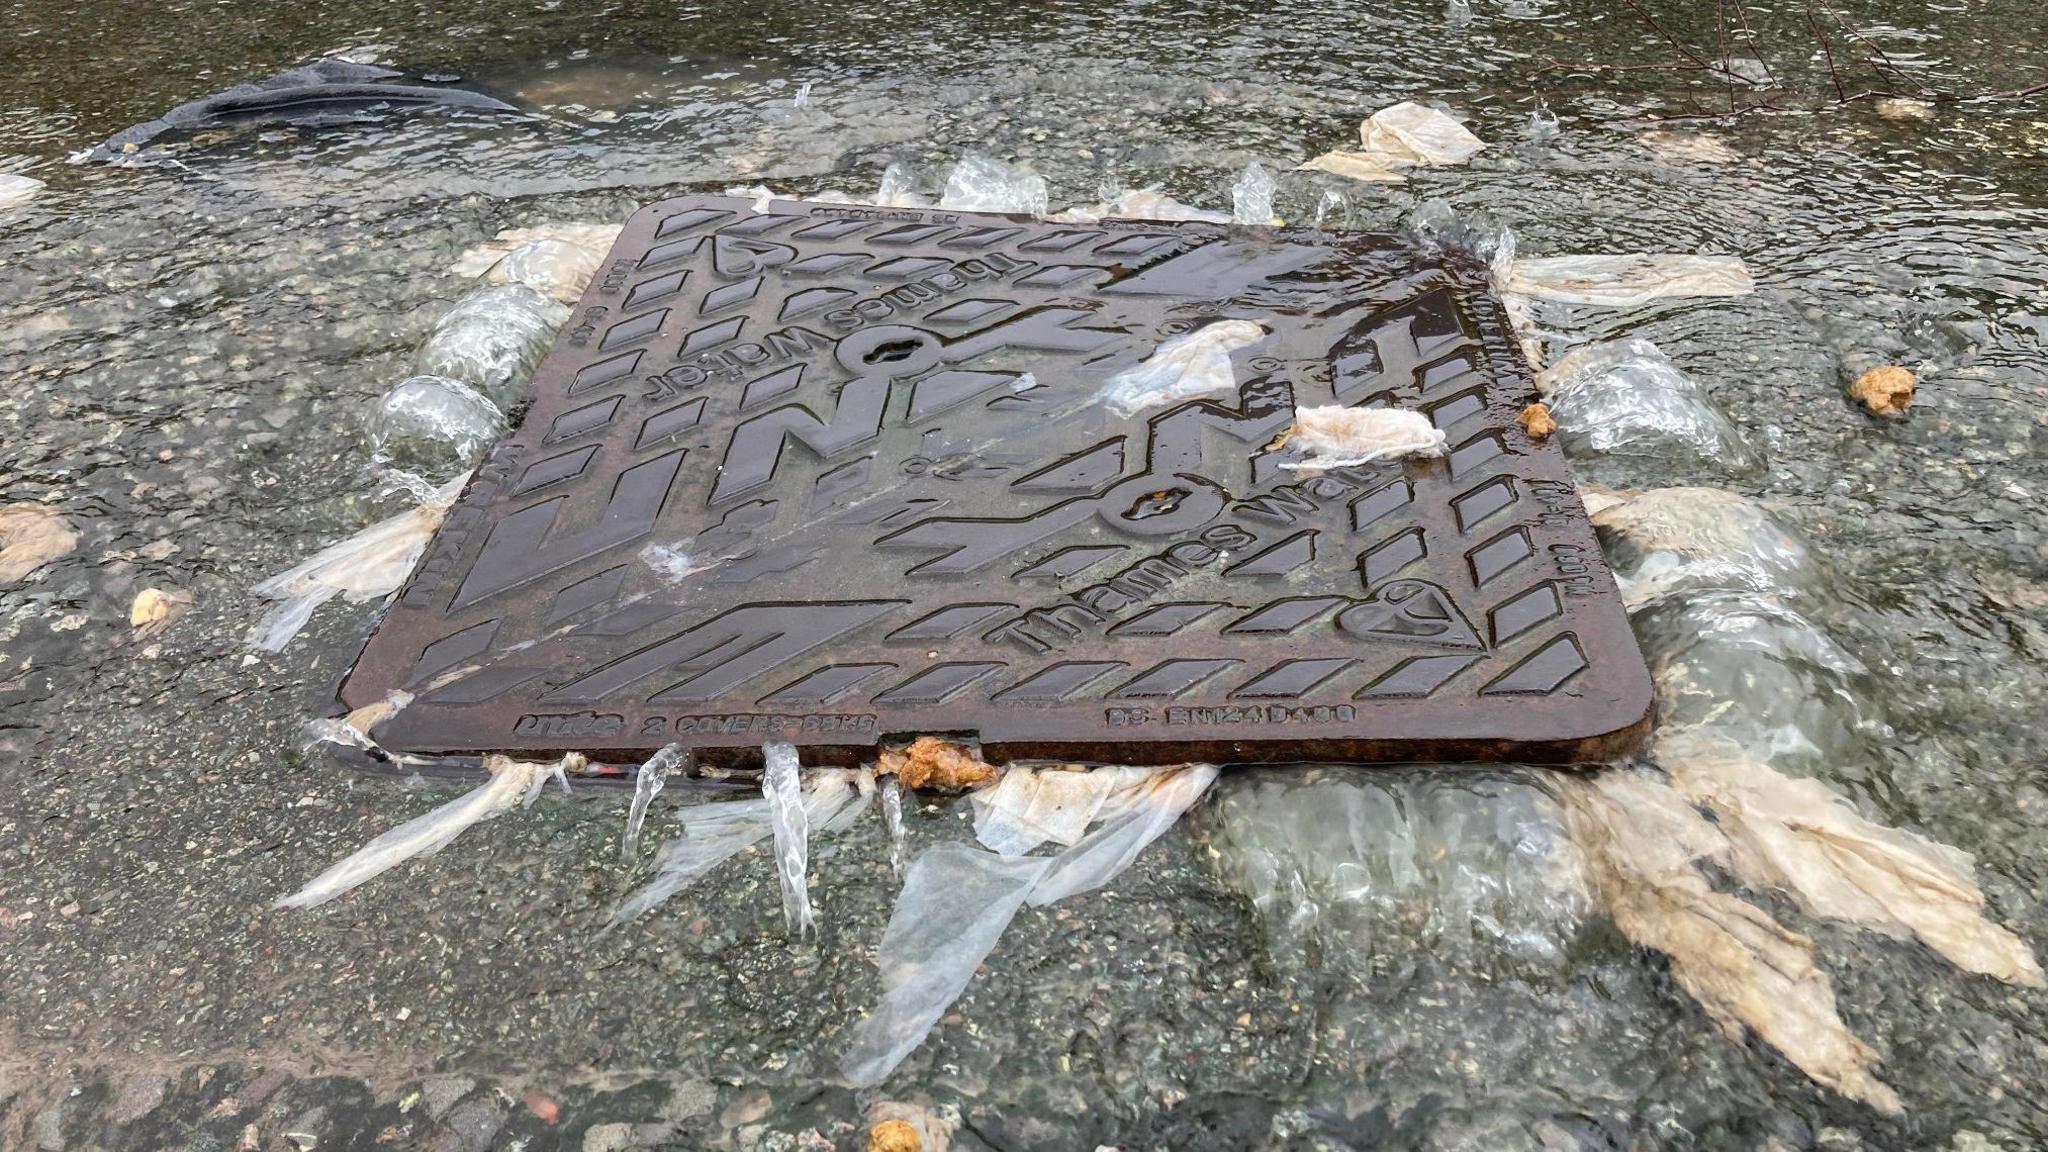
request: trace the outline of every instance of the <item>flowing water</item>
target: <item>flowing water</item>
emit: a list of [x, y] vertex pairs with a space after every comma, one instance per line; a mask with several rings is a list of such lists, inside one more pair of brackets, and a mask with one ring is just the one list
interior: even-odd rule
[[[1726, 414], [1745, 451], [1592, 451], [1568, 437], [1580, 479], [1624, 488], [1700, 483], [1764, 497], [1827, 570], [1784, 602], [1727, 592], [1643, 609], [1644, 644], [1688, 707], [1724, 705], [1871, 815], [1973, 853], [1993, 920], [2048, 945], [2048, 517], [2048, 98], [1937, 104], [1930, 119], [1885, 118], [1871, 99], [1840, 105], [1802, 4], [1744, 9], [1756, 39], [1715, 29], [1715, 5], [1649, 0], [1663, 31], [1609, 0], [984, 5], [948, 2], [621, 4], [159, 4], [0, 2], [0, 169], [49, 184], [0, 220], [0, 502], [55, 505], [81, 537], [76, 551], [0, 594], [0, 1044], [7, 1137], [58, 1147], [167, 1092], [105, 1145], [227, 1148], [247, 1124], [343, 1146], [507, 1146], [632, 1147], [859, 1148], [870, 1102], [833, 1079], [849, 1029], [876, 997], [873, 957], [897, 884], [878, 820], [813, 852], [819, 938], [790, 944], [764, 848], [630, 926], [599, 932], [632, 880], [617, 871], [621, 795], [550, 799], [314, 915], [263, 911], [324, 864], [445, 797], [296, 752], [370, 626], [370, 606], [330, 604], [285, 653], [249, 656], [242, 639], [265, 609], [248, 587], [405, 503], [370, 471], [372, 415], [449, 308], [477, 285], [450, 270], [460, 253], [507, 226], [616, 221], [660, 196], [766, 182], [780, 191], [872, 193], [891, 163], [931, 196], [968, 151], [1029, 163], [1056, 208], [1150, 185], [1225, 214], [1248, 164], [1274, 175], [1273, 213], [1324, 227], [1397, 228], [1429, 200], [1512, 228], [1525, 256], [1658, 250], [1740, 255], [1759, 282], [1755, 296], [1610, 309], [1540, 305], [1553, 345], [1649, 339]], [[1226, 776], [1207, 808], [1104, 893], [1021, 913], [966, 995], [883, 1090], [956, 1122], [954, 1148], [2024, 1148], [2048, 1146], [2048, 995], [1961, 973], [1920, 946], [1769, 907], [1815, 942], [1848, 1026], [1874, 1048], [1906, 1111], [1890, 1118], [1818, 1087], [1770, 1049], [1719, 1032], [1652, 955], [1629, 949], [1552, 857], [1557, 805], [1535, 773], [1308, 770]], [[434, 114], [329, 127], [253, 126], [147, 150], [121, 165], [66, 165], [66, 157], [180, 103], [339, 51], [450, 77], [528, 109], [518, 120]], [[2048, 80], [2048, 9], [2031, 0], [1815, 5], [1880, 46], [1904, 83], [1967, 96]], [[1360, 118], [1399, 99], [1446, 102], [1491, 146], [1468, 164], [1372, 185], [1293, 168], [1354, 138]], [[1886, 424], [1842, 398], [1849, 378], [1885, 362], [1920, 372], [1911, 418]], [[907, 803], [910, 851], [968, 835], [961, 809]], [[146, 587], [192, 595], [170, 627], [142, 635], [128, 609]], [[1877, 85], [1863, 41], [1832, 43], [1849, 94]], [[1767, 86], [1686, 66], [1663, 32]], [[1723, 123], [1693, 117], [1761, 101], [1772, 105]]]

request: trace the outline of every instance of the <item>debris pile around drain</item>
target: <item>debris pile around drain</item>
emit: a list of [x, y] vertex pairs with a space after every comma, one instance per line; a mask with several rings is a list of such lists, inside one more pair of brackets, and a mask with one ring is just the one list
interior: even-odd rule
[[[901, 847], [900, 785], [915, 780], [940, 789], [974, 787], [975, 832], [985, 849], [954, 842], [929, 849], [910, 864], [879, 955], [883, 995], [877, 1009], [855, 1027], [842, 1070], [855, 1084], [872, 1085], [886, 1078], [966, 988], [976, 970], [1024, 903], [1041, 906], [1109, 884], [1199, 800], [1218, 776], [1212, 766], [1145, 767], [1011, 766], [998, 772], [957, 742], [928, 737], [888, 757], [885, 820], [893, 853]], [[771, 840], [787, 928], [793, 939], [814, 932], [815, 915], [807, 885], [810, 843], [848, 832], [878, 791], [873, 767], [800, 769], [794, 745], [766, 743], [761, 797], [696, 804], [679, 811], [680, 835], [661, 846], [651, 881], [622, 901], [610, 919], [614, 926], [630, 922], [764, 840]], [[550, 776], [562, 782], [585, 767], [582, 756], [571, 754], [553, 765], [487, 757], [489, 780], [469, 793], [384, 833], [275, 904], [277, 908], [311, 908], [332, 900], [407, 860], [436, 853], [470, 827], [524, 802], [530, 806]], [[687, 762], [688, 750], [671, 744], [643, 764], [628, 815], [627, 842], [636, 841], [649, 804], [670, 770]], [[312, 730], [317, 738], [370, 747], [370, 729], [406, 704], [402, 694]], [[1030, 855], [1049, 843], [1057, 848], [1051, 855]], [[622, 863], [631, 869], [637, 854], [628, 849]]]
[[[1753, 1033], [1819, 1083], [1892, 1114], [1903, 1104], [1879, 1074], [1879, 1054], [1845, 1025], [1812, 941], [1721, 883], [1781, 894], [1806, 914], [1919, 941], [1960, 968], [2031, 988], [2048, 982], [2027, 943], [1991, 921], [1968, 854], [1867, 818], [1812, 769], [1853, 744], [1839, 733], [1877, 723], [1841, 703], [1862, 666], [1790, 606], [1817, 578], [1811, 549], [1758, 504], [1716, 489], [1588, 494], [1587, 504], [1651, 656], [1665, 724], [1649, 764], [1591, 774], [1534, 772], [1556, 804], [1517, 817], [1559, 825], [1555, 855], [1574, 875], [1527, 867], [1567, 910], [1590, 892], [1631, 942], [1667, 955], [1673, 978], [1731, 1038]], [[874, 767], [800, 769], [793, 746], [766, 745], [761, 796], [683, 807], [645, 885], [618, 905], [612, 924], [630, 922], [732, 859], [770, 843], [786, 924], [793, 938], [815, 929], [807, 869], [812, 843], [848, 832], [879, 791], [892, 868], [904, 882], [879, 950], [880, 1002], [854, 1029], [840, 1071], [856, 1087], [881, 1084], [924, 1039], [1026, 904], [1041, 906], [1106, 885], [1207, 794], [1218, 769], [988, 765], [963, 743], [928, 737], [879, 753]], [[1624, 450], [1634, 435], [1663, 435], [1729, 461], [1748, 447], [1696, 386], [1650, 343], [1629, 341], [1578, 349], [1541, 376], [1549, 400], [1523, 411], [1524, 429], [1593, 451]], [[1520, 258], [1504, 229], [1484, 246], [1522, 338], [1539, 346], [1535, 301], [1622, 308], [1669, 297], [1745, 295], [1755, 288], [1739, 259], [1674, 255]], [[280, 647], [321, 602], [388, 594], [403, 581], [463, 476], [422, 503], [258, 587], [279, 605], [257, 632]], [[583, 766], [575, 754], [554, 765], [488, 757], [486, 784], [373, 840], [276, 906], [314, 907], [451, 840]], [[1110, 381], [1102, 399], [1118, 415], [1237, 387], [1230, 356], [1267, 335], [1257, 324], [1222, 320], [1174, 337]], [[1335, 407], [1302, 409], [1284, 444], [1305, 454], [1289, 468], [1336, 467], [1407, 455], [1441, 455], [1445, 438], [1416, 412]], [[550, 305], [577, 292], [596, 265], [560, 236], [500, 234], [501, 253], [464, 264]], [[1484, 146], [1441, 112], [1405, 104], [1367, 121], [1358, 158], [1409, 152], [1396, 167], [1462, 162]], [[1045, 214], [1044, 180], [1023, 167], [970, 156], [947, 179], [944, 207]], [[904, 864], [903, 790], [968, 791], [978, 843], [941, 843]], [[519, 377], [534, 328], [520, 324], [508, 339], [465, 361], [451, 338], [434, 362], [467, 373], [479, 398]], [[640, 766], [620, 851], [634, 868], [643, 825], [672, 773], [690, 768], [688, 750], [671, 745]], [[316, 731], [321, 738], [374, 749], [371, 731], [410, 699], [397, 694]], [[1228, 219], [1143, 190], [1070, 215], [1150, 210], [1161, 219]], [[1331, 888], [1341, 881], [1297, 867], [1289, 878], [1270, 852], [1248, 867], [1244, 881]], [[1271, 214], [1271, 178], [1254, 165], [1234, 189], [1238, 216]], [[1911, 400], [1911, 373], [1905, 374], [1852, 394], [1874, 410]], [[878, 198], [923, 205], [910, 172], [892, 166]], [[886, 1144], [918, 1136], [908, 1118], [877, 1117], [873, 1136]]]
[[1296, 408], [1294, 426], [1276, 442], [1276, 447], [1289, 447], [1304, 455], [1302, 459], [1283, 462], [1280, 467], [1293, 470], [1316, 470], [1351, 467], [1389, 459], [1442, 457], [1448, 450], [1447, 434], [1436, 428], [1425, 414], [1409, 409], [1351, 407], [1334, 405]]
[[1816, 1081], [1888, 1113], [1901, 1111], [1900, 1098], [1876, 1075], [1877, 1054], [1843, 1023], [1811, 940], [1737, 895], [1716, 890], [1705, 865], [1750, 890], [1779, 892], [1811, 916], [1918, 940], [1959, 967], [2027, 987], [2043, 987], [2043, 971], [2026, 943], [1991, 921], [1968, 854], [1868, 819], [1822, 778], [1794, 775], [1789, 767], [1826, 768], [1857, 745], [1839, 728], [1862, 708], [1844, 680], [1862, 667], [1784, 601], [1808, 594], [1819, 578], [1810, 548], [1751, 501], [1706, 489], [1670, 489], [1613, 497], [1594, 516], [1643, 636], [1664, 721], [1649, 766], [1554, 778], [1589, 879], [1625, 937], [1668, 956], [1674, 978], [1731, 1037], [1747, 1030], [1778, 1050]]

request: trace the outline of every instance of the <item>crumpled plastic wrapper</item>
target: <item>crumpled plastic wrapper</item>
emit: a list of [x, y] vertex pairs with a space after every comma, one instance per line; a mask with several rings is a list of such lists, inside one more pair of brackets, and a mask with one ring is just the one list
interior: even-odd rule
[[1360, 124], [1360, 149], [1332, 151], [1302, 164], [1301, 169], [1319, 170], [1361, 181], [1399, 183], [1405, 180], [1400, 170], [1415, 167], [1448, 166], [1464, 163], [1486, 147], [1485, 143], [1444, 111], [1414, 102], [1403, 102], [1376, 112]]
[[1441, 457], [1447, 452], [1447, 437], [1422, 413], [1407, 409], [1330, 406], [1296, 408], [1294, 424], [1283, 445], [1305, 454], [1305, 459], [1281, 463], [1282, 468], [1304, 470], [1350, 467], [1385, 460], [1412, 457]]
[[1115, 375], [1102, 392], [1105, 405], [1118, 417], [1130, 417], [1144, 410], [1198, 396], [1235, 392], [1238, 386], [1230, 354], [1261, 341], [1268, 333], [1264, 327], [1246, 320], [1218, 320], [1161, 343], [1144, 361]]

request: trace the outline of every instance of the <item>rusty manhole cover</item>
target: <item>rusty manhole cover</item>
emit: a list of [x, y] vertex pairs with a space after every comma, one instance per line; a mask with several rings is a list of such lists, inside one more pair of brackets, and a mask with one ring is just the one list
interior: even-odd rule
[[[795, 740], [813, 761], [855, 761], [884, 739], [929, 733], [979, 736], [990, 758], [1069, 757], [1112, 762], [1445, 759], [1592, 761], [1627, 753], [1644, 732], [1651, 693], [1640, 655], [1557, 446], [1529, 441], [1513, 419], [1533, 391], [1478, 266], [1423, 257], [1396, 238], [1127, 220], [1084, 226], [945, 212], [693, 197], [655, 204], [634, 216], [538, 376], [520, 429], [491, 453], [343, 685], [351, 708], [405, 687], [417, 700], [378, 731], [386, 746], [415, 752], [580, 751], [624, 757], [680, 740], [716, 761], [745, 763], [767, 739]], [[1268, 447], [1302, 404], [1416, 407], [1449, 435], [1449, 457], [1305, 473]], [[1272, 334], [1234, 357], [1240, 391], [1115, 418], [1097, 399], [1109, 379], [1172, 337], [1222, 317], [1253, 320]]]

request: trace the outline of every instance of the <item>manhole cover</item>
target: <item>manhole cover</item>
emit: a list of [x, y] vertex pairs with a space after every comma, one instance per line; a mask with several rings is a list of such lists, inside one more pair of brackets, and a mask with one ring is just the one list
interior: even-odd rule
[[[492, 452], [345, 682], [352, 708], [404, 687], [417, 699], [378, 733], [395, 750], [634, 753], [682, 740], [715, 761], [746, 762], [766, 739], [794, 740], [814, 762], [858, 760], [880, 740], [928, 733], [979, 736], [990, 758], [1065, 757], [1112, 762], [1445, 759], [1592, 761], [1627, 753], [1644, 732], [1651, 694], [1645, 668], [1558, 448], [1528, 440], [1512, 419], [1533, 393], [1478, 266], [1424, 258], [1395, 238], [1123, 220], [1083, 226], [946, 212], [693, 197], [662, 202], [635, 215], [543, 367], [519, 430]], [[1301, 404], [1415, 407], [1449, 434], [1449, 458], [1304, 473], [1269, 448]], [[1170, 338], [1220, 318], [1251, 319], [1271, 335], [1235, 355], [1239, 392], [1118, 417], [1096, 400], [1108, 380]]]

